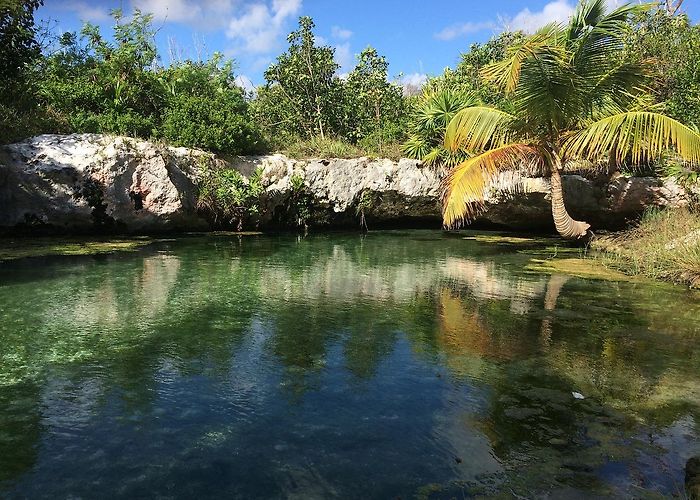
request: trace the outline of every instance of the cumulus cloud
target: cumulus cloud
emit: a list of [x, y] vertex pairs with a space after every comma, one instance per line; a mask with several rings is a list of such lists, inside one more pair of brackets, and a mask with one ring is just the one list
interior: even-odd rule
[[567, 21], [574, 11], [574, 7], [568, 0], [555, 0], [545, 5], [542, 10], [533, 12], [526, 8], [517, 13], [512, 19], [505, 19], [504, 22], [506, 29], [516, 31], [521, 30], [527, 33], [532, 33], [543, 26], [550, 23], [556, 22], [563, 23]]
[[58, 4], [58, 8], [74, 13], [81, 21], [87, 21], [96, 22], [106, 20], [110, 18], [110, 13], [109, 9], [103, 6], [85, 1], [79, 0], [69, 0]]
[[287, 19], [298, 13], [301, 8], [302, 0], [274, 0], [270, 2], [258, 2], [249, 4], [245, 6], [241, 15], [230, 20], [228, 25], [227, 36], [239, 45], [238, 50], [251, 54], [268, 53], [277, 47], [280, 37], [283, 33]]
[[[510, 30], [521, 30], [527, 33], [532, 33], [543, 26], [550, 23], [566, 23], [575, 10], [577, 1], [573, 0], [555, 0], [546, 4], [541, 11], [537, 11], [533, 12], [526, 8], [519, 12], [511, 19], [504, 20], [505, 27]], [[606, 6], [609, 12], [629, 2], [627, 0], [606, 0]]]
[[492, 22], [469, 22], [465, 23], [460, 23], [449, 26], [434, 35], [436, 39], [446, 41], [470, 34], [476, 33], [488, 29], [493, 29], [496, 25]]
[[[575, 10], [576, 0], [553, 0], [548, 3], [540, 10], [532, 11], [528, 8], [523, 9], [511, 18], [501, 18], [500, 22], [505, 30], [517, 31], [521, 30], [527, 33], [532, 33], [543, 26], [552, 22], [566, 23]], [[447, 27], [434, 35], [438, 39], [447, 41], [488, 29], [496, 29], [496, 22], [488, 21], [486, 22], [474, 22], [458, 23]], [[622, 0], [605, 0], [608, 10], [615, 9], [628, 2]]]
[[402, 87], [404, 95], [414, 95], [419, 94], [422, 88], [428, 80], [428, 76], [423, 73], [414, 73], [410, 74], [404, 75], [398, 79], [397, 83]]
[[236, 4], [235, 0], [132, 0], [132, 6], [146, 12], [153, 14], [156, 20], [187, 24], [202, 30], [211, 30], [223, 28], [230, 17]]
[[350, 38], [353, 34], [353, 32], [347, 29], [342, 28], [338, 26], [332, 26], [331, 33], [332, 37], [338, 39], [342, 40], [346, 40]]

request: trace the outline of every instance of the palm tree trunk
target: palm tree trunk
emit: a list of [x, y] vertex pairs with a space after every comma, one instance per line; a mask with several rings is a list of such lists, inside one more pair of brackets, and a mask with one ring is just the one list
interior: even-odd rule
[[566, 210], [563, 198], [563, 193], [561, 177], [560, 173], [561, 165], [559, 158], [555, 158], [555, 163], [551, 169], [551, 200], [552, 212], [557, 232], [565, 239], [577, 240], [587, 236], [590, 225], [584, 222], [574, 220]]

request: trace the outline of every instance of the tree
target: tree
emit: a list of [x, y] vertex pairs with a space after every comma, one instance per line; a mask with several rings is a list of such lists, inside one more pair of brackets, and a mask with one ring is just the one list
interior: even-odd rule
[[684, 0], [664, 0], [664, 5], [667, 12], [671, 15], [675, 15], [679, 10], [682, 5]]
[[349, 74], [344, 86], [344, 93], [346, 97], [346, 108], [345, 113], [348, 118], [349, 125], [346, 137], [353, 142], [373, 134], [381, 134], [382, 130], [389, 124], [396, 123], [401, 117], [403, 110], [402, 91], [399, 86], [388, 81], [388, 64], [384, 56], [380, 56], [374, 48], [368, 46], [358, 57], [358, 62], [355, 68]]
[[41, 48], [36, 39], [37, 31], [34, 21], [34, 12], [43, 4], [43, 0], [5, 0], [0, 3], [0, 143], [12, 141], [33, 133], [46, 118], [41, 110], [37, 108], [33, 95], [33, 83], [35, 79], [31, 73], [36, 60], [40, 58]]
[[268, 90], [261, 93], [260, 98], [271, 97], [280, 98], [283, 102], [269, 103], [275, 106], [279, 104], [291, 111], [290, 115], [283, 118], [290, 128], [296, 125], [298, 132], [307, 137], [311, 137], [317, 134], [324, 138], [328, 130], [337, 118], [334, 109], [338, 100], [340, 83], [335, 75], [339, 67], [334, 58], [334, 49], [327, 46], [316, 46], [313, 30], [315, 26], [311, 18], [306, 16], [299, 19], [299, 28], [288, 36], [289, 49], [277, 58], [276, 63], [272, 64], [264, 73]]
[[28, 65], [34, 61], [40, 54], [40, 47], [36, 40], [36, 28], [34, 22], [34, 12], [43, 4], [43, 0], [11, 0], [0, 5], [0, 82], [5, 86], [8, 82], [15, 81], [23, 75]]
[[210, 60], [196, 63], [191, 61], [175, 64], [159, 72], [159, 81], [167, 93], [167, 102], [162, 118], [162, 124], [158, 132], [166, 139], [177, 145], [203, 148], [220, 153], [235, 154], [246, 154], [262, 152], [263, 142], [259, 129], [253, 124], [248, 115], [248, 106], [242, 89], [236, 85], [232, 61], [223, 62], [223, 56], [216, 52]]
[[151, 16], [136, 10], [126, 23], [119, 9], [112, 12], [114, 18], [113, 41], [106, 39], [97, 26], [87, 23], [82, 29], [80, 38], [74, 34], [65, 34], [61, 37], [59, 48], [43, 61], [42, 78], [39, 84], [39, 99], [66, 116], [72, 129], [81, 132], [115, 133], [140, 137], [148, 137], [155, 135], [167, 95], [156, 74], [157, 55]]
[[683, 122], [700, 126], [700, 26], [692, 24], [686, 15], [671, 15], [661, 7], [640, 13], [629, 26], [627, 38], [628, 56], [634, 60], [641, 61], [647, 60], [650, 67], [653, 71], [653, 78], [649, 85], [654, 101], [662, 105], [665, 112], [670, 116]]
[[624, 33], [629, 17], [647, 7], [626, 5], [606, 14], [605, 0], [584, 0], [579, 4], [568, 25], [551, 24], [509, 49], [506, 59], [483, 68], [482, 76], [511, 96], [514, 113], [487, 106], [473, 106], [460, 111], [450, 122], [445, 135], [445, 147], [453, 151], [462, 148], [471, 152], [472, 156], [454, 168], [444, 181], [443, 223], [450, 228], [472, 219], [483, 209], [486, 189], [505, 170], [535, 170], [548, 172], [551, 177], [551, 204], [556, 229], [563, 238], [580, 239], [588, 234], [590, 224], [574, 220], [565, 209], [560, 175], [564, 168], [605, 161], [638, 163], [657, 156], [672, 148], [683, 161], [700, 163], [700, 134], [668, 116], [644, 109], [643, 85], [648, 82], [648, 65], [625, 58]]
[[451, 151], [443, 146], [446, 127], [457, 112], [467, 107], [479, 104], [489, 104], [509, 111], [512, 107], [505, 93], [495, 85], [481, 77], [482, 70], [490, 64], [504, 59], [508, 48], [523, 41], [524, 35], [519, 32], [505, 32], [495, 37], [484, 44], [472, 44], [468, 52], [462, 54], [456, 69], [446, 68], [442, 75], [430, 79], [424, 87], [422, 94], [417, 100], [412, 114], [410, 136], [403, 146], [403, 153], [410, 158], [420, 159], [430, 165], [442, 165], [453, 167], [463, 161], [469, 153], [463, 150]]

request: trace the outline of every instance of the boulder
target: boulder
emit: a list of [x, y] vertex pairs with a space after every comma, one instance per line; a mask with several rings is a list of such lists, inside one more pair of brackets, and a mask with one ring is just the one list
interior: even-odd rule
[[200, 151], [156, 145], [146, 141], [92, 134], [67, 135], [42, 135], [17, 144], [1, 147], [0, 152], [0, 228], [36, 228], [63, 231], [93, 231], [98, 230], [144, 232], [153, 232], [186, 229], [207, 229], [207, 222], [196, 214], [196, 166], [198, 157], [211, 155]]

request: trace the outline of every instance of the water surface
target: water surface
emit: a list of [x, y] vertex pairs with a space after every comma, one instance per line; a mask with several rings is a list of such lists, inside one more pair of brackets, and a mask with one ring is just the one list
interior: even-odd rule
[[152, 497], [175, 498], [408, 498], [625, 496], [640, 497], [681, 493], [685, 460], [700, 453], [700, 304], [697, 294], [669, 285], [588, 280], [526, 271], [530, 259], [555, 257], [551, 243], [487, 243], [427, 230], [348, 235], [185, 238], [132, 253], [97, 257], [28, 259], [0, 265], [0, 498]]

